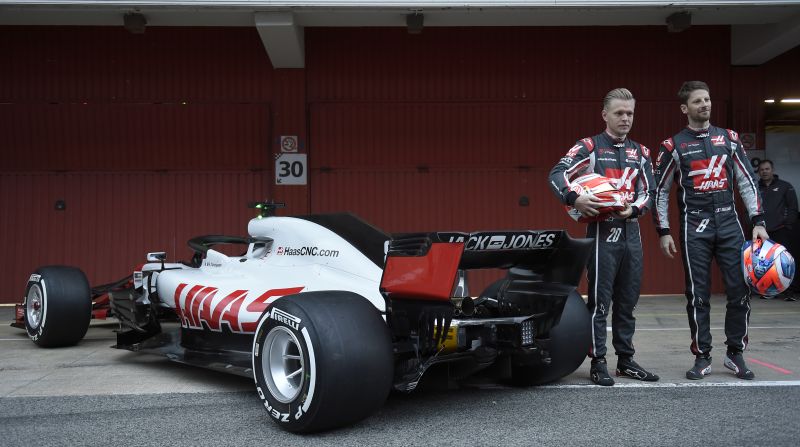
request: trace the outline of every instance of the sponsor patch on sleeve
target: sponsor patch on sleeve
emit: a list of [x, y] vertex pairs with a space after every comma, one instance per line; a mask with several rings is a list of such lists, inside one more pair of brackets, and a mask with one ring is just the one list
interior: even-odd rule
[[593, 138], [588, 137], [586, 138], [584, 138], [581, 140], [584, 144], [590, 153], [594, 148], [594, 143], [592, 139]]
[[567, 152], [566, 157], [570, 158], [574, 158], [578, 153], [582, 146], [580, 144], [576, 144]]

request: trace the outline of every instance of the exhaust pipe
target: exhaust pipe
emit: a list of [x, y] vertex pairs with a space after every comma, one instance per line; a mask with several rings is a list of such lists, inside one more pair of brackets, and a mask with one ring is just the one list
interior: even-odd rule
[[451, 301], [456, 309], [456, 315], [471, 316], [474, 314], [475, 308], [473, 300], [469, 295], [469, 292], [466, 275], [466, 270], [458, 269], [456, 279], [451, 296]]

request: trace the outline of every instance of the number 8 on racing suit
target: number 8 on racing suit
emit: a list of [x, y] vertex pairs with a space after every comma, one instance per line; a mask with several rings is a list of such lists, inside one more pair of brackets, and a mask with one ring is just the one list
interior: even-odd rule
[[727, 295], [727, 307], [725, 326], [728, 349], [740, 352], [747, 346], [750, 309], [749, 290], [744, 281], [741, 268], [741, 253], [744, 237], [735, 207], [733, 184], [734, 178], [748, 213], [754, 223], [762, 220], [762, 206], [757, 182], [750, 170], [750, 163], [736, 132], [713, 126], [699, 131], [687, 127], [673, 137], [664, 141], [660, 148], [654, 169], [656, 181], [654, 219], [659, 236], [669, 235], [668, 204], [670, 189], [674, 179], [677, 184], [677, 200], [680, 212], [680, 232], [686, 289], [687, 311], [692, 339], [690, 349], [696, 355], [708, 355], [711, 350], [710, 317], [710, 271], [712, 257], [715, 257], [722, 273]]
[[570, 191], [570, 181], [585, 174], [594, 173], [619, 181], [617, 187], [632, 206], [633, 212], [628, 219], [613, 219], [590, 223], [587, 228], [587, 237], [595, 239], [588, 267], [589, 285], [588, 306], [593, 318], [592, 332], [593, 338], [589, 356], [593, 358], [603, 358], [606, 353], [606, 323], [610, 308], [613, 304], [612, 325], [612, 341], [617, 356], [634, 356], [634, 347], [632, 341], [635, 329], [635, 319], [632, 313], [639, 299], [642, 268], [642, 249], [638, 217], [648, 210], [653, 195], [654, 183], [648, 148], [627, 138], [620, 142], [605, 132], [598, 135], [578, 141], [551, 171], [549, 177], [551, 187], [564, 204], [572, 205], [577, 193]]

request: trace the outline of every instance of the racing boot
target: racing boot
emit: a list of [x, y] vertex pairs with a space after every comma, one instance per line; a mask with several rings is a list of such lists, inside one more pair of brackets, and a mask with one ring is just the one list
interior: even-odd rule
[[744, 360], [741, 352], [733, 352], [729, 351], [726, 355], [724, 362], [725, 367], [733, 371], [738, 378], [746, 380], [750, 380], [754, 379], [755, 375], [747, 366]]
[[619, 356], [616, 372], [616, 376], [621, 377], [626, 377], [643, 381], [652, 382], [659, 380], [659, 376], [648, 371], [642, 367], [632, 359], [632, 356]]
[[704, 378], [704, 376], [710, 374], [711, 370], [711, 362], [712, 358], [708, 355], [697, 355], [695, 362], [694, 367], [686, 372], [686, 378], [692, 380], [699, 380]]
[[615, 382], [613, 378], [609, 375], [607, 368], [607, 363], [605, 357], [601, 357], [599, 358], [593, 358], [591, 362], [590, 377], [595, 384], [603, 386], [613, 386]]

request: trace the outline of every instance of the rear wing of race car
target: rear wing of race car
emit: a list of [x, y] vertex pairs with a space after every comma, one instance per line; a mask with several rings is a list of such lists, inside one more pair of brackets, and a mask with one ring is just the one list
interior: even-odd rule
[[538, 289], [546, 288], [558, 295], [567, 294], [578, 286], [591, 250], [592, 239], [572, 239], [565, 230], [520, 231], [500, 231], [465, 233], [457, 232], [439, 232], [396, 235], [390, 243], [381, 284], [381, 291], [395, 298], [438, 300], [450, 300], [458, 270], [484, 269], [493, 268], [512, 269], [526, 277], [526, 281], [536, 283]]

